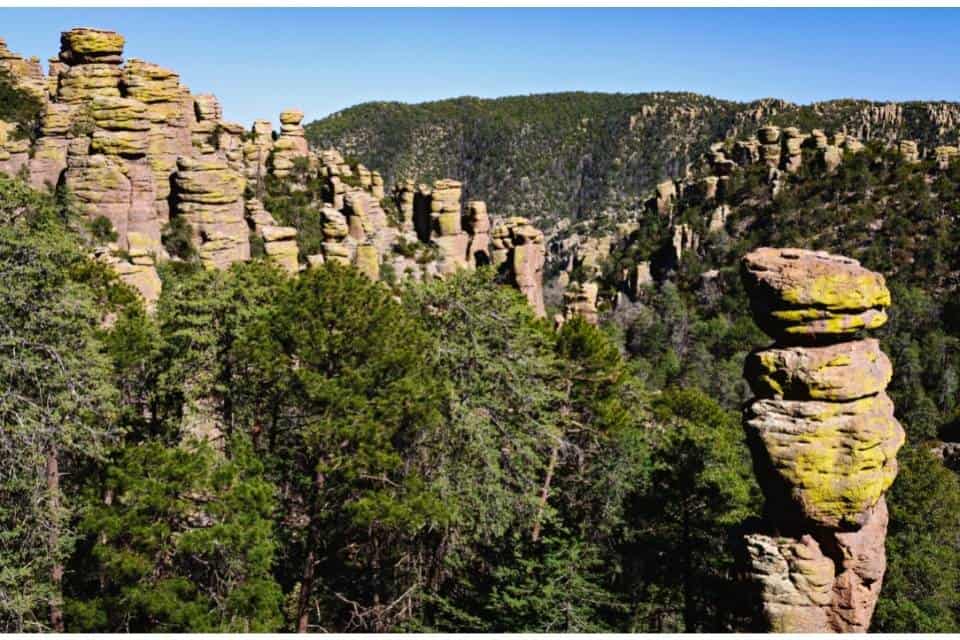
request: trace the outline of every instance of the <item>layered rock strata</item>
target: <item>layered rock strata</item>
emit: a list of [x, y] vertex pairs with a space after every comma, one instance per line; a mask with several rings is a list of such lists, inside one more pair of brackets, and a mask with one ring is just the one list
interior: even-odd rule
[[743, 257], [742, 275], [756, 323], [776, 341], [772, 346], [749, 355], [744, 373], [756, 397], [744, 412], [744, 425], [757, 476], [766, 498], [763, 526], [744, 538], [746, 573], [757, 593], [761, 627], [776, 632], [867, 632], [884, 575], [887, 513], [884, 495], [897, 474], [896, 454], [904, 441], [904, 432], [894, 416], [894, 406], [884, 391], [892, 376], [891, 364], [876, 340], [860, 338], [858, 332], [883, 325], [891, 298], [882, 276], [862, 268], [857, 261], [819, 251], [761, 248]]
[[300, 271], [298, 255], [297, 232], [296, 228], [279, 225], [270, 213], [264, 208], [262, 203], [256, 199], [248, 199], [245, 205], [247, 222], [251, 230], [263, 243], [264, 252], [268, 258], [289, 273], [294, 274]]
[[[88, 219], [107, 218], [116, 233], [117, 242], [98, 248], [95, 256], [111, 265], [123, 280], [137, 288], [151, 308], [160, 292], [155, 263], [171, 258], [163, 246], [163, 231], [170, 222], [185, 222], [203, 265], [220, 269], [251, 257], [250, 238], [254, 238], [267, 258], [292, 274], [301, 270], [296, 229], [279, 224], [263, 206], [269, 179], [283, 180], [289, 190], [305, 189], [307, 180], [322, 180], [322, 198], [313, 203], [324, 235], [321, 252], [305, 257], [311, 267], [329, 260], [352, 265], [372, 279], [444, 277], [456, 271], [494, 262], [494, 245], [499, 243], [508, 278], [517, 284], [542, 316], [543, 237], [534, 227], [509, 223], [501, 240], [493, 241], [491, 220], [482, 201], [471, 201], [462, 209], [462, 184], [453, 180], [438, 180], [430, 187], [406, 180], [393, 191], [399, 214], [394, 221], [384, 209], [385, 185], [381, 174], [362, 165], [347, 163], [337, 150], [310, 151], [304, 134], [302, 110], [288, 109], [279, 114], [279, 133], [268, 120], [255, 120], [251, 129], [223, 120], [223, 107], [213, 94], [192, 94], [175, 72], [144, 60], [123, 60], [124, 37], [112, 31], [80, 28], [62, 33], [60, 55], [50, 62], [50, 75], [44, 76], [38, 60], [17, 57], [0, 40], [0, 68], [9, 73], [18, 87], [35, 96], [43, 108], [37, 132], [19, 132], [13, 124], [0, 122], [0, 171], [10, 174], [25, 172], [35, 188], [69, 187]], [[25, 133], [36, 134], [34, 147]]]
[[175, 212], [191, 225], [193, 233], [193, 241], [205, 266], [213, 268], [226, 268], [235, 262], [248, 260], [250, 256], [248, 225], [246, 221], [243, 194], [245, 183], [244, 176], [230, 168], [225, 162], [214, 157], [208, 160], [182, 157], [177, 160], [177, 171], [174, 177], [176, 187]]

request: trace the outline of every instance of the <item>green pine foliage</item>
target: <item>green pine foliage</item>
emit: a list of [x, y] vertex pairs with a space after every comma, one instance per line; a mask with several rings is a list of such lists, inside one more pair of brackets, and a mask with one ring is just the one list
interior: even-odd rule
[[886, 543], [888, 562], [882, 593], [870, 631], [889, 633], [924, 633], [955, 632], [958, 627], [960, 568], [960, 484], [955, 473], [945, 469], [923, 443], [905, 447], [898, 457], [900, 464], [899, 476], [888, 497], [891, 520]]
[[283, 593], [271, 573], [276, 546], [273, 517], [276, 489], [264, 476], [264, 468], [247, 443], [239, 439], [232, 443], [226, 459], [205, 443], [188, 443], [174, 448], [155, 441], [126, 446], [116, 452], [115, 461], [108, 466], [101, 487], [108, 499], [91, 501], [80, 524], [80, 531], [94, 541], [88, 552], [93, 565], [85, 577], [72, 585], [75, 593], [68, 610], [72, 630], [85, 631], [136, 632], [265, 632], [281, 630]]
[[[737, 411], [750, 396], [740, 371], [747, 352], [770, 342], [752, 323], [737, 272], [738, 257], [757, 244], [792, 244], [847, 253], [888, 274], [895, 302], [887, 326], [877, 333], [896, 370], [889, 390], [909, 436], [900, 477], [889, 494], [888, 574], [873, 626], [880, 631], [945, 631], [958, 629], [960, 487], [955, 473], [929, 452], [957, 435], [959, 370], [954, 224], [959, 173], [903, 164], [897, 156], [872, 147], [831, 176], [808, 166], [772, 198], [758, 171], [737, 175], [730, 191], [732, 235], [703, 230], [703, 202], [680, 208], [676, 219], [700, 226], [703, 247], [596, 327], [574, 318], [558, 329], [534, 316], [524, 298], [488, 268], [429, 282], [372, 282], [353, 269], [330, 263], [292, 277], [260, 258], [222, 270], [206, 270], [189, 257], [189, 229], [168, 228], [167, 239], [187, 258], [162, 265], [163, 292], [152, 315], [104, 266], [88, 259], [90, 243], [107, 239], [104, 225], [79, 222], [67, 194], [35, 193], [21, 181], [0, 178], [0, 576], [0, 629], [7, 631], [144, 632], [364, 631], [501, 632], [724, 632], [746, 630], [751, 614], [736, 583], [733, 544], [761, 505]], [[280, 223], [298, 227], [305, 251], [315, 250], [318, 183], [298, 191], [268, 180], [261, 194]], [[669, 231], [657, 218], [613, 254], [601, 285], [612, 292], [616, 270], [657, 253]], [[520, 100], [497, 125], [508, 127], [531, 116]], [[558, 113], [560, 128], [582, 121], [573, 100]]]
[[8, 631], [63, 630], [62, 571], [74, 548], [79, 500], [77, 484], [66, 479], [82, 476], [90, 465], [106, 456], [119, 433], [114, 420], [117, 410], [118, 391], [110, 384], [110, 366], [103, 352], [100, 322], [103, 307], [110, 308], [108, 288], [122, 288], [106, 269], [89, 261], [69, 212], [61, 209], [55, 197], [31, 191], [21, 183], [0, 176], [0, 405], [0, 561], [0, 629]]

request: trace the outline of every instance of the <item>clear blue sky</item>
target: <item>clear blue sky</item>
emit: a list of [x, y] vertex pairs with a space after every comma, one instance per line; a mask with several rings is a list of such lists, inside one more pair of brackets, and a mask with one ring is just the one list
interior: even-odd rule
[[94, 26], [118, 30], [127, 37], [126, 54], [174, 68], [194, 93], [211, 92], [220, 97], [227, 118], [246, 124], [259, 117], [272, 118], [287, 105], [304, 108], [308, 121], [360, 102], [375, 100], [423, 101], [465, 95], [486, 97], [570, 90], [625, 92], [687, 90], [740, 101], [775, 95], [798, 103], [849, 96], [882, 100], [933, 99], [960, 100], [960, 9], [330, 9], [22, 9], [0, 8], [0, 34], [14, 51], [47, 59], [58, 52], [59, 32], [75, 26]]

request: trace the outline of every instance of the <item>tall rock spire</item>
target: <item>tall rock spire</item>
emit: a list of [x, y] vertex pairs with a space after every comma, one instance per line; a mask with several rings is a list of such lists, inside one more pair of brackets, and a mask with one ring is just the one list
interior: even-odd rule
[[742, 275], [756, 323], [776, 341], [772, 346], [749, 355], [744, 373], [756, 397], [745, 410], [744, 425], [758, 479], [766, 498], [762, 528], [745, 536], [746, 573], [757, 591], [761, 627], [778, 632], [867, 632], [886, 569], [884, 545], [888, 518], [884, 495], [897, 474], [896, 454], [905, 437], [885, 388], [892, 375], [891, 363], [874, 339], [861, 339], [858, 333], [884, 325], [891, 298], [882, 275], [863, 269], [855, 260], [822, 252], [761, 248], [743, 257]]

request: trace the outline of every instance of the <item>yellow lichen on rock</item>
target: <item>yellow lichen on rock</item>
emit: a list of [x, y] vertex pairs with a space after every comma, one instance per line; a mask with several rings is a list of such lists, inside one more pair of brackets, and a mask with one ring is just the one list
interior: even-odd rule
[[[742, 275], [756, 323], [778, 342], [770, 348], [756, 351], [747, 358], [744, 373], [757, 397], [745, 410], [744, 423], [759, 480], [767, 500], [765, 525], [773, 530], [789, 530], [801, 537], [771, 538], [758, 533], [745, 536], [749, 575], [760, 586], [763, 614], [769, 630], [787, 632], [867, 631], [877, 599], [885, 565], [883, 542], [888, 521], [884, 496], [897, 475], [896, 454], [904, 442], [905, 432], [894, 416], [894, 406], [884, 391], [892, 376], [892, 366], [875, 339], [856, 339], [855, 333], [883, 325], [891, 298], [882, 275], [868, 271], [849, 258], [804, 250], [761, 248], [744, 257]], [[827, 589], [828, 601], [822, 602], [822, 585], [802, 582], [798, 570], [785, 559], [800, 542], [812, 553], [823, 553], [832, 569]]]

